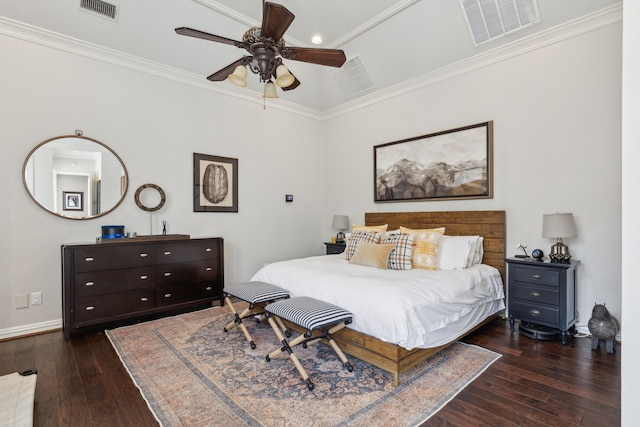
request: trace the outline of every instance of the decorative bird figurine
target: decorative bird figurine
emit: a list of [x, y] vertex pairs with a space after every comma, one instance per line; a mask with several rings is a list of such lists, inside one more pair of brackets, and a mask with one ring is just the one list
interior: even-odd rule
[[594, 350], [598, 348], [600, 341], [604, 341], [605, 343], [607, 353], [613, 353], [615, 350], [615, 338], [620, 328], [619, 321], [615, 316], [611, 315], [605, 305], [596, 303], [592, 311], [592, 316], [588, 322], [588, 328], [592, 336], [592, 349]]

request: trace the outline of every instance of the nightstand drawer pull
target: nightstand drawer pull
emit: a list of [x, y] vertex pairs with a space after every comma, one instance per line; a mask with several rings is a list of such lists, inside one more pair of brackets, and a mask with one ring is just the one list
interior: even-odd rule
[[169, 298], [173, 295], [171, 293], [167, 293], [165, 294], [164, 295], [165, 298]]
[[207, 291], [211, 291], [212, 289], [212, 287], [210, 286], [208, 286], [204, 289]]
[[162, 254], [167, 255], [171, 255], [171, 251], [166, 251]]
[[542, 277], [538, 274], [531, 274], [530, 277], [532, 279], [537, 280], [541, 278]]
[[88, 306], [84, 309], [87, 311], [91, 311], [95, 309], [95, 307], [93, 306]]
[[538, 317], [542, 314], [541, 313], [540, 311], [535, 309], [532, 309], [528, 311], [531, 316]]
[[89, 287], [95, 285], [95, 283], [90, 281], [91, 282], [87, 282], [86, 281], [85, 286]]
[[165, 271], [164, 276], [167, 277], [171, 276], [172, 273], [170, 272], [166, 272]]
[[145, 258], [143, 257], [148, 257], [148, 254], [146, 253], [140, 253], [139, 256]]
[[141, 300], [139, 301], [146, 302], [148, 301], [148, 298], [146, 297], [143, 297], [139, 299]]
[[535, 291], [533, 291], [529, 293], [529, 296], [533, 298], [539, 298], [541, 296], [539, 292]]
[[212, 271], [212, 267], [208, 267], [204, 270], [208, 271]]
[[90, 262], [94, 261], [94, 258], [92, 257], [87, 257], [86, 259], [85, 257], [85, 262]]
[[205, 250], [206, 252], [210, 252], [213, 250], [210, 248], [206, 248]]
[[144, 275], [140, 276], [141, 281], [142, 280], [144, 280], [148, 279], [148, 276], [147, 275]]

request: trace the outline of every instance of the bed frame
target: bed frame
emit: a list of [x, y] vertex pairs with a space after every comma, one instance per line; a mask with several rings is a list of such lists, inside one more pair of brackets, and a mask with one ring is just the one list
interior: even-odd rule
[[[365, 213], [365, 225], [388, 224], [388, 230], [394, 230], [402, 226], [416, 229], [442, 227], [446, 227], [445, 235], [479, 235], [484, 237], [484, 252], [483, 263], [493, 266], [500, 271], [504, 284], [505, 272], [505, 250], [506, 234], [505, 211], [448, 211], [444, 212], [409, 212], [387, 213]], [[339, 331], [333, 336], [336, 341], [344, 352], [391, 373], [394, 375], [394, 385], [398, 386], [400, 379], [400, 374], [424, 360], [500, 315], [499, 313], [486, 319], [474, 328], [450, 343], [435, 348], [407, 350], [400, 346], [388, 343], [368, 335], [346, 328]]]

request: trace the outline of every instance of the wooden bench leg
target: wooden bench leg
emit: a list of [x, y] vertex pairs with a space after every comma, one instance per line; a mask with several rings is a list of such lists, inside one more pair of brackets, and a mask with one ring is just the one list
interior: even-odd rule
[[[273, 352], [266, 356], [266, 360], [268, 361], [285, 351], [287, 352], [289, 357], [305, 382], [309, 390], [313, 390], [314, 386], [308, 375], [297, 357], [294, 353], [292, 348], [299, 344], [306, 339], [304, 335], [300, 335], [289, 342], [286, 340], [277, 323], [279, 319], [281, 324], [283, 322], [277, 316], [267, 315], [268, 321], [282, 345], [282, 347], [273, 351]], [[277, 320], [273, 320], [275, 316]]]
[[234, 320], [227, 325], [224, 329], [224, 332], [227, 332], [235, 326], [237, 325], [241, 330], [246, 339], [249, 343], [252, 349], [257, 348], [252, 338], [242, 320], [244, 318], [252, 312], [252, 307], [251, 305], [242, 312], [243, 313], [238, 314], [233, 305], [228, 295], [225, 297], [225, 302], [228, 306], [234, 316]]

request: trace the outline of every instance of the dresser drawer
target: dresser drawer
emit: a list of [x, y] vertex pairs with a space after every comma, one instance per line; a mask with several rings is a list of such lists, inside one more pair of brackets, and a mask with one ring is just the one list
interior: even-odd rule
[[192, 301], [218, 298], [220, 296], [222, 291], [221, 287], [217, 286], [212, 283], [203, 282], [201, 283], [193, 283], [182, 285], [164, 286], [156, 288], [156, 303], [158, 307], [172, 305]]
[[149, 287], [148, 289], [123, 292], [117, 294], [97, 295], [77, 299], [75, 307], [75, 319], [77, 323], [96, 321], [121, 315], [148, 310], [155, 308], [155, 290]]
[[212, 240], [202, 239], [204, 240], [194, 240], [183, 242], [170, 242], [162, 243], [157, 246], [156, 259], [156, 264], [163, 264], [213, 259], [217, 260], [219, 255], [217, 247]]
[[547, 269], [543, 269], [532, 267], [531, 268], [524, 266], [514, 266], [509, 269], [509, 273], [512, 279], [516, 282], [536, 284], [542, 284], [548, 286], [553, 286], [558, 287], [560, 283], [560, 272]]
[[103, 245], [95, 245], [79, 248], [74, 251], [74, 266], [75, 272], [81, 272], [107, 270], [133, 267], [154, 265], [155, 255], [153, 246], [147, 245], [130, 245], [107, 244]]
[[511, 292], [510, 296], [514, 299], [535, 303], [539, 303], [555, 305], [560, 305], [560, 293], [558, 288], [539, 286], [533, 286], [523, 285], [518, 283], [514, 285], [510, 291]]
[[204, 261], [188, 262], [176, 264], [169, 264], [161, 265], [156, 267], [156, 286], [163, 286], [188, 282], [204, 281], [208, 280], [212, 281], [218, 278], [218, 269], [215, 261], [209, 260]]
[[100, 271], [80, 273], [76, 274], [74, 280], [76, 297], [122, 292], [132, 290], [153, 287], [155, 282], [155, 266], [146, 267], [114, 270], [108, 271]]
[[532, 304], [527, 304], [516, 301], [514, 301], [509, 305], [510, 314], [516, 318], [534, 323], [545, 323], [556, 326], [556, 327], [560, 325], [560, 310], [556, 307], [548, 307]]

